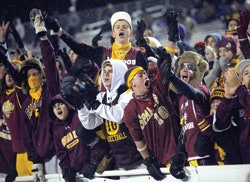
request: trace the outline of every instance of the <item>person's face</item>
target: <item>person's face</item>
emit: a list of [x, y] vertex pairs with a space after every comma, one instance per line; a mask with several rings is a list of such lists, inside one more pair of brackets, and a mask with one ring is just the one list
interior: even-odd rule
[[152, 61], [148, 61], [148, 69], [149, 69], [155, 66], [156, 64], [153, 62]]
[[32, 68], [28, 70], [27, 73], [27, 78], [28, 78], [32, 76], [41, 76], [40, 73], [40, 71], [36, 69]]
[[64, 121], [67, 119], [69, 112], [68, 108], [67, 108], [66, 104], [62, 103], [56, 103], [53, 107], [53, 111], [55, 115], [59, 120]]
[[139, 71], [134, 77], [130, 83], [132, 87], [132, 89], [136, 96], [137, 94], [138, 96], [147, 94], [149, 91], [150, 86], [150, 82], [147, 74], [145, 70], [141, 71]]
[[105, 86], [109, 89], [111, 88], [111, 86], [113, 74], [112, 66], [108, 65], [106, 65], [103, 70], [103, 81]]
[[219, 50], [219, 56], [223, 56], [228, 58], [230, 61], [233, 57], [233, 55], [232, 51], [231, 51], [228, 49], [224, 47], [220, 47]]
[[209, 37], [207, 40], [206, 45], [209, 46], [213, 47], [215, 50], [217, 49], [216, 44], [216, 42], [213, 37]]
[[250, 90], [250, 66], [248, 66], [243, 70], [242, 75], [242, 84], [244, 84], [248, 90], [249, 88]]
[[180, 66], [180, 76], [181, 80], [186, 81], [184, 82], [189, 83], [195, 76], [196, 68], [194, 64], [190, 63], [182, 63]]
[[213, 100], [212, 98], [211, 105], [211, 110], [213, 114], [216, 110], [218, 106], [221, 101], [221, 99], [214, 98]]
[[232, 30], [237, 30], [237, 21], [235, 20], [231, 20], [228, 24], [228, 28], [227, 26], [228, 30], [234, 31]]
[[128, 22], [124, 20], [118, 20], [114, 25], [112, 35], [112, 37], [116, 40], [114, 41], [118, 44], [125, 44], [129, 42], [130, 38], [132, 35], [132, 34], [130, 26]]
[[32, 68], [27, 71], [28, 84], [31, 90], [36, 90], [40, 88], [41, 86], [41, 72], [39, 70]]
[[12, 88], [14, 86], [14, 82], [12, 76], [10, 74], [6, 74], [5, 81], [8, 88]]
[[70, 50], [69, 53], [69, 57], [71, 62], [74, 63], [76, 59], [78, 56], [73, 50]]
[[205, 56], [208, 61], [214, 60], [215, 58], [215, 57], [211, 50], [207, 49], [205, 49]]

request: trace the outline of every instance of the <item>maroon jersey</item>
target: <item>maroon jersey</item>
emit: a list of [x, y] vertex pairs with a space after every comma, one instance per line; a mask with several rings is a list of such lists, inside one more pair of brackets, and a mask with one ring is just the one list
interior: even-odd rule
[[[36, 100], [28, 96], [23, 104], [23, 115], [22, 122], [23, 120], [24, 138], [24, 144], [26, 149], [27, 149], [29, 160], [36, 163], [46, 162], [50, 160], [55, 154], [55, 149], [53, 137], [53, 125], [49, 117], [48, 112], [49, 105], [52, 98], [59, 93], [60, 85], [59, 75], [56, 66], [55, 61], [55, 57], [51, 43], [47, 40], [43, 40], [41, 43], [41, 52], [45, 68], [46, 83], [42, 86], [42, 93], [40, 99]], [[36, 115], [36, 112], [38, 112], [39, 116]]]
[[[157, 158], [162, 164], [166, 164], [170, 162], [172, 156], [176, 150], [176, 137], [178, 134], [176, 130], [176, 126], [178, 121], [176, 119], [176, 113], [173, 107], [173, 105], [166, 93], [164, 95], [166, 88], [162, 85], [162, 81], [157, 75], [152, 82], [152, 89], [150, 95], [147, 99], [138, 99], [134, 96], [130, 101], [125, 109], [124, 119], [125, 123], [129, 129], [131, 135], [134, 141], [140, 141], [144, 140], [147, 145], [151, 155]], [[158, 69], [157, 74], [158, 75], [160, 74]]]
[[[136, 57], [138, 53], [140, 50], [137, 48], [131, 47], [130, 51], [127, 54], [124, 60], [123, 60], [128, 67], [129, 68], [134, 67], [132, 66], [138, 65], [137, 60], [136, 62]], [[110, 47], [102, 47], [104, 48], [103, 55], [103, 60], [107, 60], [111, 59], [112, 52], [112, 48]]]
[[7, 124], [10, 131], [11, 136], [12, 146], [14, 152], [22, 152], [26, 151], [23, 141], [22, 136], [21, 123], [22, 109], [21, 111], [22, 106], [21, 104], [23, 103], [26, 97], [26, 96], [19, 87], [16, 87], [14, 92], [10, 94], [5, 94], [1, 96], [0, 103], [2, 107], [1, 110], [4, 118]]
[[12, 149], [12, 145], [10, 133], [9, 129], [7, 125], [7, 124], [4, 119], [0, 119], [0, 173], [4, 173], [6, 174], [12, 169], [10, 168], [14, 168], [16, 163], [16, 156]]
[[184, 134], [185, 142], [185, 146], [188, 156], [188, 160], [198, 159], [200, 158], [196, 153], [194, 150], [194, 145], [197, 139], [197, 137], [200, 132], [200, 130], [197, 124], [206, 116], [209, 114], [209, 108], [210, 110], [209, 103], [209, 96], [210, 92], [208, 88], [204, 84], [200, 84], [195, 87], [195, 88], [200, 90], [204, 94], [202, 104], [196, 104], [193, 100], [189, 99], [182, 95], [180, 97], [178, 101], [179, 103], [179, 107], [181, 122], [182, 127]]

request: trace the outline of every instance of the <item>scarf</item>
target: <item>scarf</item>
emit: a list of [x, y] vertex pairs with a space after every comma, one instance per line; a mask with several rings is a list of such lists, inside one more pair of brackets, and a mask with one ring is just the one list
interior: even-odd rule
[[120, 46], [115, 43], [113, 43], [112, 48], [112, 59], [124, 60], [128, 52], [130, 51], [131, 47], [132, 47], [130, 42], [124, 45]]
[[16, 87], [10, 89], [6, 89], [6, 95], [11, 95], [13, 92], [14, 94], [15, 88]]

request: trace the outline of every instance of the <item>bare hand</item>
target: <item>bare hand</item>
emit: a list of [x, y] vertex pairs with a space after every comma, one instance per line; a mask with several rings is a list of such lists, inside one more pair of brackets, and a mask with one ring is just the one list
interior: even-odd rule
[[0, 42], [5, 42], [5, 38], [10, 22], [9, 21], [5, 23], [3, 20], [1, 27], [0, 28]]
[[229, 70], [226, 70], [224, 75], [225, 81], [224, 87], [225, 95], [226, 98], [232, 98], [235, 94], [236, 89], [241, 85], [241, 79], [237, 73], [231, 68], [227, 69]]

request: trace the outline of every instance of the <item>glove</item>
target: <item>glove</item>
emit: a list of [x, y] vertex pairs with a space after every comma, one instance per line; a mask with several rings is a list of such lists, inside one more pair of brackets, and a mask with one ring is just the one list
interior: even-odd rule
[[175, 154], [174, 154], [171, 159], [170, 172], [171, 175], [178, 179], [185, 179], [187, 177], [184, 170], [183, 169], [184, 165], [185, 167], [185, 161], [186, 163], [187, 159], [186, 153], [182, 152], [180, 152]]
[[141, 47], [145, 47], [145, 46], [147, 43], [145, 39], [144, 40], [144, 35], [143, 35], [146, 28], [146, 23], [142, 20], [138, 21], [137, 22], [137, 27], [135, 35], [136, 43], [137, 46]]
[[174, 76], [174, 73], [172, 69], [172, 60], [171, 55], [167, 52], [165, 48], [161, 47], [162, 48], [159, 48], [158, 54], [160, 58], [157, 63], [161, 73], [162, 77], [165, 78], [172, 79], [170, 78]]
[[34, 182], [39, 182], [37, 181], [41, 182], [45, 182], [45, 178], [43, 164], [39, 163], [35, 164], [32, 165], [33, 179]]
[[5, 54], [6, 54], [5, 50], [1, 50], [0, 48], [0, 63], [4, 63], [2, 64], [6, 65], [4, 64], [7, 60], [8, 62], [8, 60]]
[[64, 49], [59, 49], [58, 54], [62, 59], [66, 69], [67, 69], [68, 72], [70, 67], [71, 69], [72, 63], [72, 61], [71, 63], [70, 58], [67, 52], [66, 48], [62, 48]]
[[31, 10], [29, 15], [30, 17], [31, 23], [35, 29], [35, 33], [40, 37], [44, 36], [45, 35], [46, 35], [47, 30], [46, 30], [44, 21], [41, 10], [37, 9], [35, 9], [35, 8]]
[[58, 19], [57, 19], [53, 17], [48, 17], [45, 21], [46, 25], [48, 29], [52, 29], [54, 32], [58, 32], [60, 28], [60, 25]]
[[96, 67], [95, 66], [94, 63], [90, 60], [85, 58], [85, 57], [78, 55], [76, 59], [74, 64], [73, 65], [71, 69], [78, 75], [76, 76], [79, 77], [81, 76], [77, 76], [79, 75], [83, 74], [82, 73], [90, 75], [88, 74], [90, 74], [92, 69]]
[[240, 19], [237, 29], [238, 39], [246, 39], [247, 37], [247, 32], [250, 16], [250, 10], [246, 10], [240, 13]]
[[220, 66], [220, 69], [223, 73], [225, 71], [228, 65], [229, 61], [229, 59], [225, 56], [221, 56], [218, 61], [218, 62]]
[[65, 169], [62, 171], [63, 177], [65, 181], [66, 182], [76, 182], [76, 175], [74, 171], [72, 169], [68, 168], [66, 169]]
[[156, 180], [161, 180], [165, 178], [166, 176], [160, 171], [160, 167], [163, 165], [159, 163], [154, 157], [151, 156], [147, 158], [144, 161], [144, 163], [147, 167], [147, 169], [150, 175], [151, 176]]
[[166, 17], [166, 21], [168, 28], [168, 40], [171, 41], [176, 42], [180, 40], [179, 30], [178, 26], [178, 22], [177, 19], [178, 13], [173, 12], [175, 11], [169, 11], [171, 12], [167, 12], [165, 16]]
[[76, 76], [68, 74], [69, 75], [65, 75], [62, 81], [61, 94], [65, 100], [69, 102], [70, 104], [78, 109], [82, 108], [85, 101], [84, 98], [85, 100], [86, 91], [85, 86], [80, 83], [76, 83], [77, 78], [76, 77]]
[[10, 171], [5, 178], [5, 182], [11, 182], [15, 181], [15, 179], [18, 175], [16, 169], [14, 168], [10, 170]]
[[197, 139], [194, 145], [194, 149], [197, 154], [198, 155], [200, 156], [211, 155], [213, 151], [214, 144], [211, 140], [209, 136], [204, 135], [203, 136], [200, 132], [197, 137]]
[[92, 46], [98, 46], [98, 41], [102, 40], [103, 36], [100, 35], [103, 33], [104, 29], [102, 28], [99, 33], [95, 36], [93, 37], [92, 42]]
[[97, 99], [96, 101], [96, 97], [99, 92], [97, 85], [93, 82], [93, 80], [86, 74], [82, 73], [81, 72], [78, 76], [82, 83], [85, 87], [86, 88], [86, 92], [85, 96], [87, 96], [83, 99], [85, 99], [85, 104], [88, 108], [89, 109], [96, 109], [100, 104], [100, 103]]
[[92, 160], [87, 164], [86, 164], [80, 172], [81, 175], [82, 173], [84, 177], [89, 179], [93, 179], [94, 174], [100, 162], [98, 161]]

